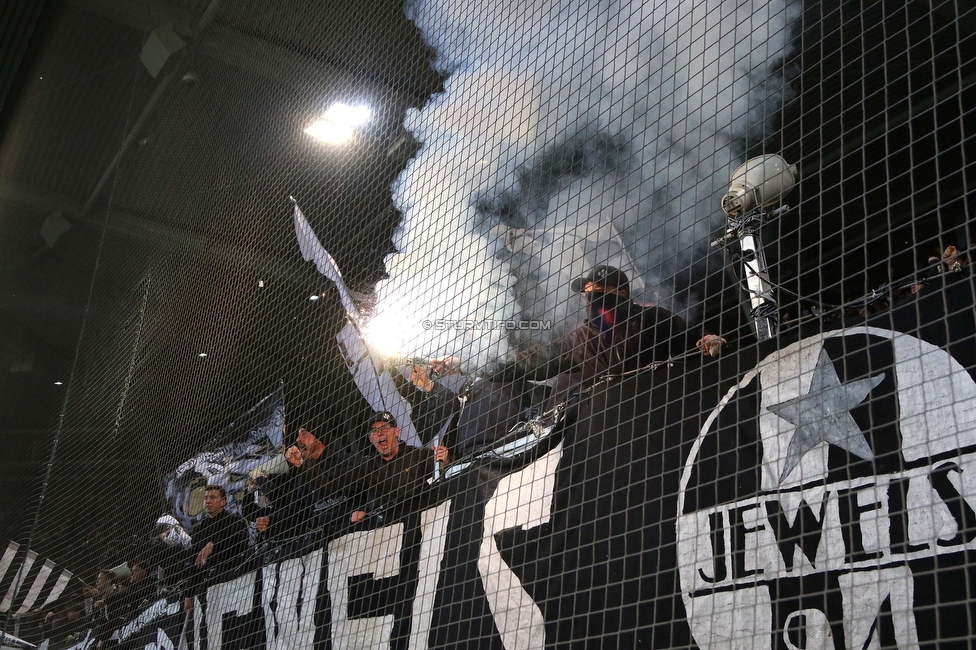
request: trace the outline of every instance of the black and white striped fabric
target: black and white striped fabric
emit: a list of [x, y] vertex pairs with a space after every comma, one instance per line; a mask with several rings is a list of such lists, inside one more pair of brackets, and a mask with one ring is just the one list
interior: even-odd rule
[[0, 614], [11, 613], [16, 616], [32, 610], [41, 609], [58, 599], [64, 592], [73, 577], [72, 573], [59, 567], [55, 562], [47, 559], [39, 558], [36, 552], [28, 550], [15, 542], [10, 541], [0, 557]]

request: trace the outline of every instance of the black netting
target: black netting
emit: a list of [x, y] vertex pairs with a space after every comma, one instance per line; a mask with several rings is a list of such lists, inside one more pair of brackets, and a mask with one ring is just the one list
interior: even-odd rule
[[976, 10], [964, 2], [761, 0], [472, 3], [458, 0], [352, 3], [228, 0], [18, 0], [0, 11], [4, 59], [0, 72], [0, 478], [0, 624], [5, 646], [24, 642], [49, 648], [528, 648], [924, 647], [967, 644], [976, 631], [971, 553], [976, 547], [976, 305], [971, 263], [976, 134]]

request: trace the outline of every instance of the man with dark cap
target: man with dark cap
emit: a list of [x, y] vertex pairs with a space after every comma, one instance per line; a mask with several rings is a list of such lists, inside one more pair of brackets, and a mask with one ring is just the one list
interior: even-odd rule
[[705, 355], [718, 356], [724, 339], [708, 333], [697, 339], [683, 319], [660, 307], [638, 305], [630, 299], [628, 278], [625, 273], [612, 266], [598, 266], [582, 277], [572, 280], [571, 289], [585, 295], [588, 321], [548, 349], [530, 354], [494, 374], [493, 379], [503, 380], [521, 377], [532, 379], [546, 379], [564, 373], [581, 373], [583, 379], [634, 370], [684, 353], [697, 346]]
[[395, 505], [420, 496], [428, 487], [427, 479], [433, 474], [434, 463], [448, 461], [448, 450], [443, 445], [422, 450], [399, 442], [400, 431], [393, 415], [386, 410], [370, 416], [367, 426], [367, 435], [377, 454], [362, 464], [358, 473], [361, 477], [362, 484], [354, 501], [355, 510], [350, 519], [354, 524], [365, 519], [367, 510]]

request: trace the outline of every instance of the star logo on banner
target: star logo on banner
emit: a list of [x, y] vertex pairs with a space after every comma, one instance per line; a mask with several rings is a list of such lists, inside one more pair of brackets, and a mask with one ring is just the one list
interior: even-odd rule
[[799, 463], [804, 455], [822, 442], [837, 446], [862, 459], [871, 460], [874, 455], [862, 431], [850, 414], [850, 410], [863, 402], [870, 392], [885, 379], [884, 373], [868, 378], [842, 384], [828, 354], [821, 348], [810, 386], [806, 394], [775, 405], [767, 406], [768, 410], [796, 426], [788, 447], [785, 464], [779, 480], [780, 485]]

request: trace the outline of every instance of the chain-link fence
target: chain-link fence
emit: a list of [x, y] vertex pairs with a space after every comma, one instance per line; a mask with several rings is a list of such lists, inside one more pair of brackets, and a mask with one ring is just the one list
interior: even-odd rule
[[919, 647], [967, 644], [975, 629], [970, 556], [975, 547], [976, 315], [970, 259], [976, 131], [976, 10], [964, 2], [757, 0], [472, 3], [448, 0], [323, 3], [304, 0], [64, 0], [12, 8], [9, 62], [1, 69], [0, 221], [0, 428], [4, 442], [0, 619], [6, 635], [51, 648], [162, 647], [503, 648]]

